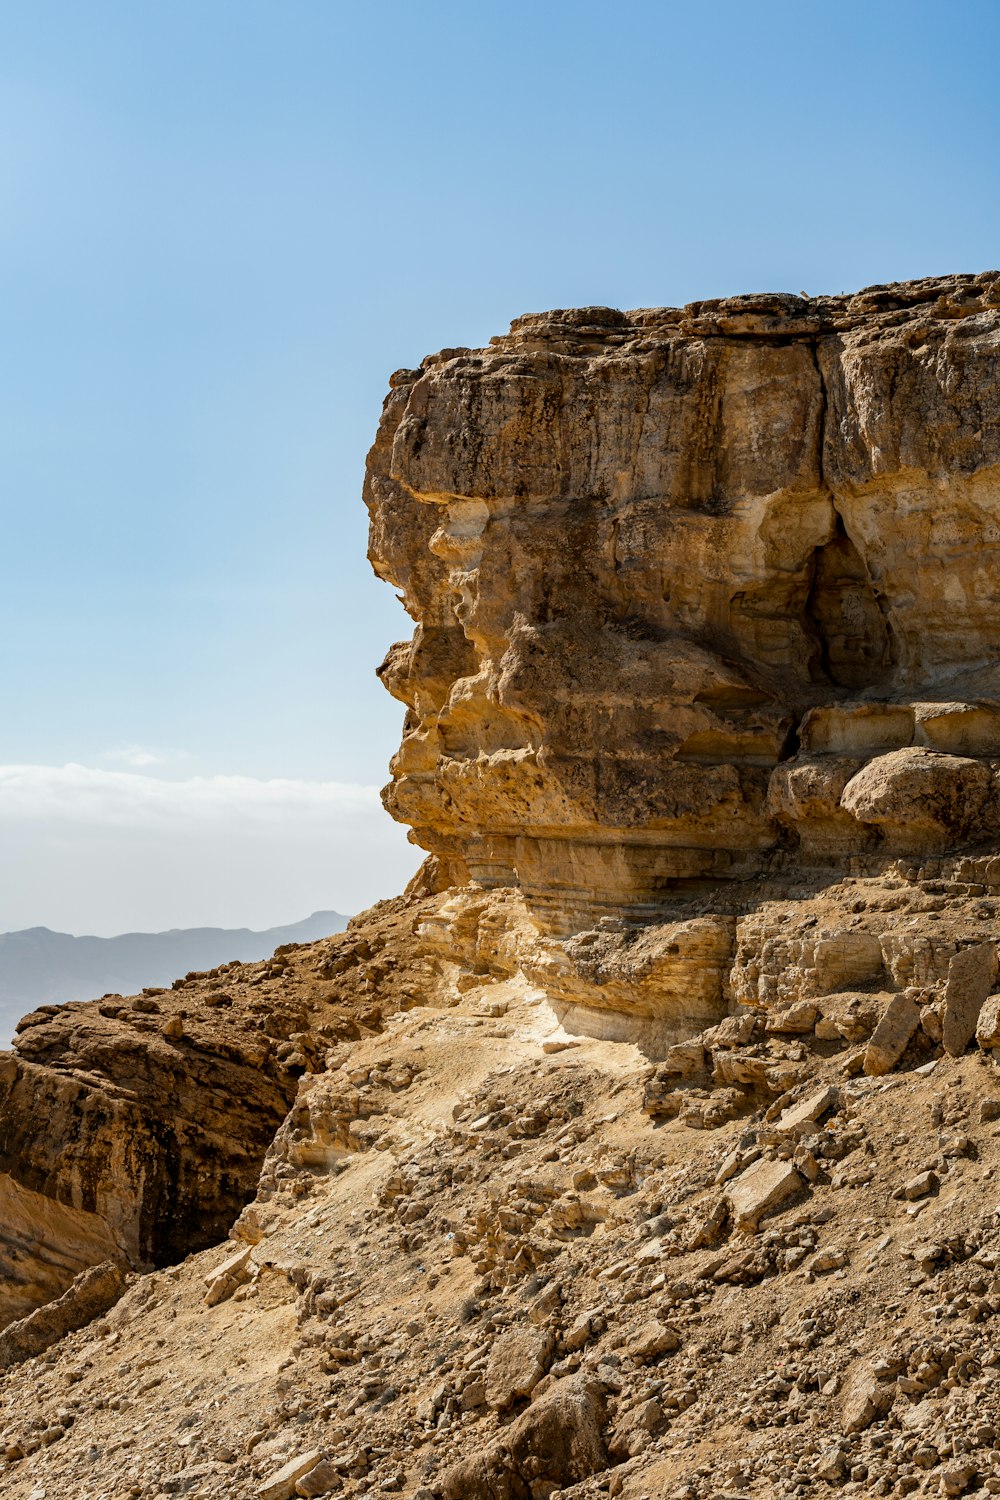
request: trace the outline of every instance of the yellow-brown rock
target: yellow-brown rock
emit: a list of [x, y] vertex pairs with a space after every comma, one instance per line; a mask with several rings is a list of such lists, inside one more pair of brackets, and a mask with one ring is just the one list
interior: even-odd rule
[[437, 858], [441, 881], [520, 887], [542, 927], [564, 933], [591, 926], [601, 914], [644, 920], [691, 883], [748, 878], [768, 870], [933, 853], [994, 838], [1000, 828], [1000, 380], [1000, 274], [874, 287], [852, 297], [757, 296], [631, 313], [595, 308], [520, 318], [485, 350], [449, 350], [395, 376], [367, 473], [372, 562], [400, 591], [417, 627], [412, 642], [392, 649], [380, 675], [408, 710], [386, 805]]

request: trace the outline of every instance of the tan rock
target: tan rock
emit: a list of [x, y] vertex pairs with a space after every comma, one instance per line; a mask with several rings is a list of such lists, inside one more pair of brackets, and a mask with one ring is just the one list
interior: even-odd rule
[[600, 1382], [582, 1375], [558, 1381], [510, 1425], [498, 1440], [458, 1461], [441, 1475], [439, 1489], [445, 1500], [495, 1500], [499, 1494], [519, 1497], [568, 1486], [605, 1469], [609, 1461], [603, 1435], [606, 1414], [604, 1396]]
[[981, 1009], [990, 993], [997, 975], [998, 962], [996, 944], [984, 943], [962, 949], [951, 961], [944, 996], [944, 1007], [942, 1021], [942, 1039], [945, 1050], [953, 1056], [960, 1056], [974, 1037]]
[[325, 1457], [320, 1450], [313, 1450], [291, 1459], [258, 1486], [256, 1493], [256, 1500], [291, 1500], [296, 1491], [296, 1482], [318, 1467]]
[[812, 1001], [804, 1000], [767, 1018], [766, 1029], [769, 1033], [794, 1035], [805, 1034], [812, 1031], [819, 1013], [818, 1008]]
[[[381, 676], [412, 713], [386, 802], [453, 878], [520, 886], [542, 923], [569, 931], [595, 912], [649, 914], [672, 882], [755, 874], [785, 828], [809, 857], [944, 848], [1000, 830], [1000, 805], [986, 761], [1000, 743], [991, 694], [1000, 628], [989, 602], [999, 547], [991, 529], [1000, 440], [991, 396], [1000, 326], [997, 309], [975, 296], [964, 324], [943, 281], [887, 291], [894, 313], [856, 299], [740, 298], [688, 311], [585, 309], [521, 317], [484, 351], [449, 351], [395, 377], [367, 472], [375, 569], [402, 591], [418, 627], [413, 643], [392, 650]], [[804, 750], [786, 759], [786, 734], [799, 724]], [[950, 527], [946, 568], [930, 530]], [[960, 674], [969, 699], [955, 702], [944, 690]]]
[[896, 994], [890, 1002], [870, 1039], [864, 1054], [864, 1071], [871, 1076], [879, 1076], [891, 1070], [899, 1060], [920, 1022], [921, 1011], [919, 1005], [906, 994]]
[[554, 1344], [553, 1335], [546, 1330], [533, 1327], [512, 1328], [499, 1336], [490, 1352], [485, 1371], [485, 1400], [493, 1410], [504, 1410], [518, 1400], [530, 1397], [534, 1388], [546, 1373]]
[[630, 1338], [626, 1346], [626, 1352], [639, 1363], [646, 1364], [680, 1348], [682, 1341], [676, 1329], [657, 1320], [652, 1320], [641, 1326], [637, 1332]]
[[38, 1355], [69, 1333], [82, 1327], [110, 1309], [120, 1298], [125, 1288], [125, 1280], [120, 1266], [114, 1262], [106, 1262], [81, 1272], [62, 1296], [37, 1309], [24, 1318], [8, 1324], [0, 1334], [0, 1370]]
[[332, 1494], [342, 1488], [342, 1480], [334, 1464], [325, 1458], [297, 1481], [294, 1493], [305, 1500], [311, 1500]]
[[824, 1114], [840, 1105], [840, 1090], [834, 1086], [828, 1086], [811, 1094], [801, 1101], [785, 1110], [774, 1124], [774, 1129], [780, 1132], [795, 1135], [806, 1132], [810, 1127], [814, 1127]]
[[842, 1417], [844, 1428], [850, 1432], [862, 1431], [888, 1412], [893, 1403], [895, 1388], [891, 1382], [881, 1382], [865, 1367], [854, 1372], [845, 1386], [842, 1404]]
[[773, 1161], [762, 1159], [755, 1162], [739, 1176], [726, 1185], [726, 1198], [736, 1227], [746, 1230], [755, 1229], [760, 1220], [777, 1210], [804, 1186], [803, 1179], [790, 1163], [779, 1160]]
[[983, 1004], [976, 1022], [976, 1039], [979, 1046], [985, 1049], [1000, 1047], [1000, 995], [991, 995]]
[[992, 774], [988, 765], [976, 760], [913, 747], [876, 757], [852, 778], [841, 796], [841, 806], [862, 823], [878, 827], [895, 847], [921, 851], [944, 848], [996, 829], [997, 812]]

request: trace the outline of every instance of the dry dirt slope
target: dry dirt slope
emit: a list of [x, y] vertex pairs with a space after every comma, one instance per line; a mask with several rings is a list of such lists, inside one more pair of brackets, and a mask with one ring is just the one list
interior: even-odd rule
[[[7, 1371], [0, 1390], [1, 1494], [17, 1500], [401, 1493], [469, 1500], [608, 1494], [697, 1497], [1000, 1493], [999, 1077], [991, 1052], [974, 1042], [953, 1058], [928, 1034], [950, 1019], [943, 986], [890, 1072], [870, 1030], [893, 1000], [873, 987], [763, 1011], [744, 1009], [654, 1065], [632, 1044], [567, 1037], [538, 989], [522, 977], [471, 973], [427, 956], [438, 897], [379, 908], [341, 937], [287, 954], [281, 990], [306, 996], [322, 974], [338, 973], [344, 1031], [353, 986], [357, 1033], [328, 1047], [319, 1073], [307, 1072], [230, 1239], [169, 1268], [130, 1276], [124, 1296], [102, 1317]], [[979, 1031], [990, 1042], [988, 1001]]]

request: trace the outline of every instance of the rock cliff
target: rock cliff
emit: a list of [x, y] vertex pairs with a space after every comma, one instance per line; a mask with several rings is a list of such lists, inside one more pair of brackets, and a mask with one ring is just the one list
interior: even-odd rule
[[921, 858], [994, 838], [1000, 830], [1000, 463], [1000, 275], [993, 273], [872, 288], [848, 298], [744, 297], [629, 313], [593, 308], [523, 317], [485, 350], [449, 349], [395, 375], [367, 472], [373, 566], [398, 588], [417, 627], [412, 642], [393, 647], [380, 674], [408, 708], [385, 805], [439, 861], [445, 882], [520, 887], [542, 925], [565, 933], [604, 915], [645, 918], [691, 886], [803, 867], [882, 869], [892, 857]]

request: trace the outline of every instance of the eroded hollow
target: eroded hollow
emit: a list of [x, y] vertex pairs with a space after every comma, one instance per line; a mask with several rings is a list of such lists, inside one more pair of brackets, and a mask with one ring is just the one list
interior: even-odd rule
[[846, 532], [839, 514], [833, 538], [814, 553], [811, 581], [805, 609], [807, 623], [819, 646], [818, 668], [833, 684], [854, 691], [883, 684], [892, 673], [894, 659], [891, 632], [861, 556]]

